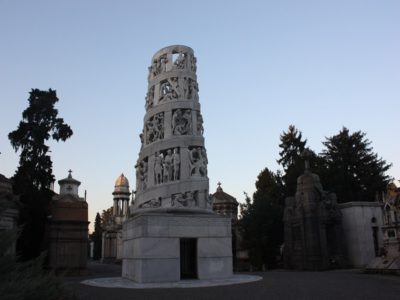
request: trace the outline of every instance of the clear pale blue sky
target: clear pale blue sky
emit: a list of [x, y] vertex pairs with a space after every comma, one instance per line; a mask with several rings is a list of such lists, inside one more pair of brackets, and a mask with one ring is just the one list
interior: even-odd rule
[[277, 169], [279, 135], [292, 124], [299, 128], [313, 150], [319, 152], [325, 137], [335, 135], [344, 125], [352, 131], [362, 130], [373, 143], [374, 151], [394, 165], [388, 174], [400, 180], [400, 146], [399, 131], [400, 93], [400, 1], [120, 1], [0, 1], [0, 152], [0, 173], [12, 177], [18, 164], [18, 156], [10, 146], [7, 135], [16, 128], [26, 105], [30, 88], [56, 89], [60, 100], [57, 105], [60, 115], [75, 130], [72, 138], [64, 143], [51, 143], [54, 172], [57, 180], [67, 177], [67, 170], [72, 168], [74, 177], [82, 182], [80, 193], [87, 189], [91, 223], [96, 213], [111, 206], [114, 181], [122, 171], [135, 187], [134, 166], [139, 151], [147, 81], [147, 69], [152, 55], [160, 48], [174, 44], [184, 44], [193, 48], [198, 59], [198, 78], [209, 160], [210, 191], [215, 191], [218, 181], [222, 181], [224, 190], [243, 201], [243, 191], [253, 194], [256, 177], [263, 168]]

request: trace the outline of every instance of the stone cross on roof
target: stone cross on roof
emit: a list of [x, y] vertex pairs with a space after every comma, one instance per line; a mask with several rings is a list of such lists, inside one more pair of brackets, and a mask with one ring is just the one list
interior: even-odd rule
[[67, 172], [69, 172], [68, 178], [72, 178], [72, 173], [71, 175], [72, 171], [71, 169]]

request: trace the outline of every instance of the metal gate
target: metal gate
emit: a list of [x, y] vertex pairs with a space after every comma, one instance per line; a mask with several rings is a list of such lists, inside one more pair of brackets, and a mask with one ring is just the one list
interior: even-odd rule
[[197, 240], [194, 238], [181, 238], [180, 241], [180, 265], [181, 279], [197, 279]]

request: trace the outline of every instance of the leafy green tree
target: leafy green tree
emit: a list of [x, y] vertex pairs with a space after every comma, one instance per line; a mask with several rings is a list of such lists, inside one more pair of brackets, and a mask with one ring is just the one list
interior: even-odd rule
[[304, 165], [302, 157], [301, 159], [301, 154], [306, 147], [307, 140], [302, 140], [302, 133], [294, 125], [290, 125], [287, 132], [283, 132], [280, 138], [280, 142], [279, 146], [282, 150], [279, 152], [280, 158], [276, 161], [282, 166], [284, 170], [284, 174], [282, 178], [284, 183], [284, 191], [286, 196], [290, 196], [295, 194], [296, 188], [297, 178], [302, 174], [304, 170]]
[[327, 138], [323, 145], [326, 147], [320, 155], [323, 163], [323, 168], [321, 168], [321, 176], [328, 189], [336, 193], [338, 198], [338, 202], [361, 201], [374, 201], [376, 194], [385, 190], [391, 178], [385, 172], [392, 166], [373, 152], [370, 141], [366, 138], [366, 134], [360, 131], [352, 133], [345, 126], [337, 135]]
[[22, 118], [16, 130], [9, 133], [8, 137], [15, 151], [21, 150], [19, 165], [17, 170], [13, 178], [13, 188], [15, 193], [21, 195], [20, 200], [23, 205], [20, 215], [20, 225], [23, 225], [21, 234], [17, 243], [17, 249], [23, 259], [29, 259], [38, 256], [43, 248], [44, 243], [43, 238], [45, 230], [45, 225], [48, 213], [48, 205], [53, 193], [49, 188], [54, 181], [54, 176], [52, 173], [52, 162], [49, 154], [49, 147], [45, 143], [51, 138], [57, 141], [64, 141], [70, 137], [73, 133], [70, 127], [64, 123], [63, 119], [58, 117], [58, 111], [54, 106], [58, 100], [55, 90], [42, 91], [37, 89], [32, 89], [28, 100], [29, 104], [28, 108], [23, 111]]
[[103, 233], [102, 225], [102, 221], [101, 217], [99, 213], [97, 213], [95, 218], [94, 229], [93, 233], [92, 234], [92, 241], [94, 242], [93, 255], [93, 260], [97, 260], [101, 258], [102, 248], [102, 231]]
[[279, 173], [276, 174], [265, 168], [258, 176], [256, 183], [256, 191], [253, 195], [253, 202], [246, 193], [246, 203], [241, 205], [241, 214], [240, 225], [243, 232], [244, 248], [248, 249], [251, 263], [255, 267], [259, 269], [264, 265], [268, 268], [273, 268], [277, 266], [277, 258], [279, 255], [280, 247], [283, 241], [283, 223], [282, 223], [284, 199], [282, 185], [281, 177]]

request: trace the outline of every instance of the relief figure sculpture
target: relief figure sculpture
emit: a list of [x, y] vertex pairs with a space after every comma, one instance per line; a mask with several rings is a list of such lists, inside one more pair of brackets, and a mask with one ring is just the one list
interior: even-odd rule
[[190, 109], [182, 110], [184, 109], [176, 109], [173, 114], [171, 123], [172, 127], [172, 131], [173, 135], [184, 135], [191, 134], [192, 130], [192, 126], [191, 111]]
[[160, 113], [153, 116], [147, 120], [146, 125], [146, 143], [148, 144], [158, 140], [164, 138], [164, 113]]
[[163, 183], [168, 182], [172, 180], [172, 152], [171, 150], [167, 150], [167, 153], [164, 158], [163, 163]]
[[173, 168], [173, 180], [179, 180], [180, 176], [180, 156], [177, 148], [175, 148], [172, 156]]
[[174, 63], [174, 67], [177, 69], [184, 69], [186, 66], [186, 60], [187, 54], [185, 53], [179, 53], [178, 57], [177, 58]]
[[162, 153], [158, 154], [156, 151], [155, 156], [154, 172], [155, 178], [155, 182], [156, 184], [160, 184], [163, 182], [163, 178], [162, 173], [163, 157]]

